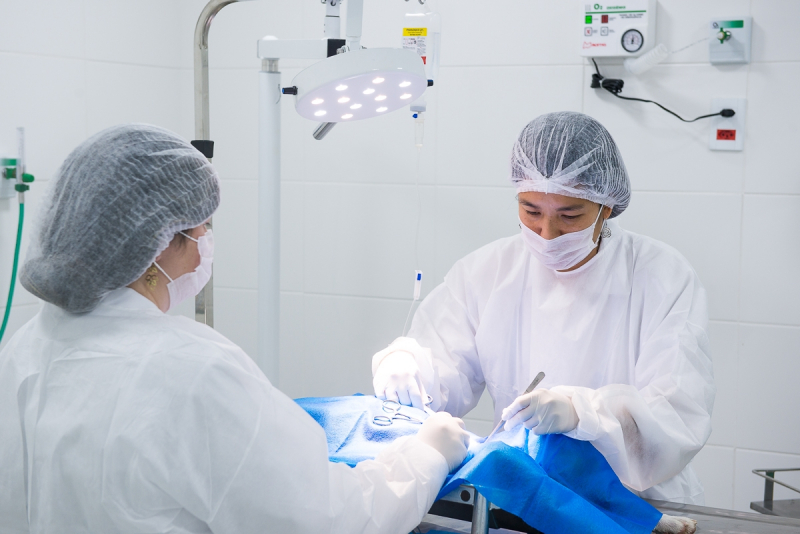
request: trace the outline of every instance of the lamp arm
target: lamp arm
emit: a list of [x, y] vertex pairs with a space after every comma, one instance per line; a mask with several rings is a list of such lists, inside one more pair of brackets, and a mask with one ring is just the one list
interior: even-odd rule
[[347, 13], [346, 38], [346, 46], [349, 51], [357, 50], [361, 50], [362, 23], [363, 13], [363, 0], [348, 0]]

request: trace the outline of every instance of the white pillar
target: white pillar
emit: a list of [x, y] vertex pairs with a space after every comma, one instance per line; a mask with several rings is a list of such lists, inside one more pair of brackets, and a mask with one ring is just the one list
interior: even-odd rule
[[272, 384], [278, 387], [279, 377], [280, 291], [280, 96], [281, 77], [277, 59], [262, 59], [262, 70], [259, 74], [259, 170], [258, 307], [258, 352], [254, 359]]

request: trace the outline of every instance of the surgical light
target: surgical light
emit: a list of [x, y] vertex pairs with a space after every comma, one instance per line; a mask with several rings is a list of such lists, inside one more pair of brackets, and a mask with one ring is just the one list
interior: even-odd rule
[[323, 116], [327, 113], [326, 112], [325, 110], [319, 110], [315, 112], [314, 115], [318, 117]]
[[344, 115], [343, 114], [341, 118], [347, 120], [345, 119], [349, 119], [353, 117], [353, 114], [348, 114], [350, 113]]
[[315, 105], [318, 105], [324, 102], [324, 100], [320, 98], [316, 98], [318, 99], [314, 99], [311, 103]]
[[411, 85], [411, 82], [407, 81], [404, 81], [399, 84], [399, 87], [403, 88], [407, 87]]
[[[419, 55], [414, 50], [383, 48], [355, 50], [336, 55], [314, 64], [297, 74], [292, 83], [296, 87], [295, 104], [297, 112], [302, 116], [313, 120], [320, 116], [314, 102], [319, 99], [326, 101], [332, 99], [342, 103], [348, 102], [357, 94], [371, 94], [375, 92], [373, 84], [384, 83], [381, 93], [374, 98], [383, 105], [377, 108], [355, 104], [350, 106], [352, 116], [345, 119], [343, 115], [327, 120], [362, 120], [403, 107], [408, 99], [415, 99], [422, 95], [428, 86], [424, 65]], [[409, 83], [405, 88], [399, 88], [402, 83]]]

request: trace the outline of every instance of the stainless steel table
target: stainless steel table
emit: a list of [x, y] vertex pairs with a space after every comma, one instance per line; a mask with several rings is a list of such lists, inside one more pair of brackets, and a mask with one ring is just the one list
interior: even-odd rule
[[[470, 486], [462, 486], [436, 503], [416, 531], [424, 533], [430, 530], [467, 534], [487, 534], [491, 530], [492, 534], [521, 532], [534, 533], [539, 532], [527, 525], [515, 516], [492, 505]], [[692, 505], [685, 505], [662, 501], [648, 501], [665, 514], [689, 517], [698, 521], [697, 533], [730, 534], [800, 534], [800, 520]]]

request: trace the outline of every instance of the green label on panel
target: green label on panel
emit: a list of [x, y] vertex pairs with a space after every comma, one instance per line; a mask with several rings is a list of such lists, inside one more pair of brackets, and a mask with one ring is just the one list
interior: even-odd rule
[[744, 20], [735, 20], [733, 21], [722, 21], [718, 22], [720, 29], [733, 28], [743, 28], [744, 24]]

